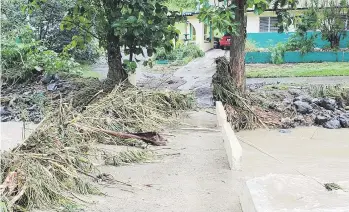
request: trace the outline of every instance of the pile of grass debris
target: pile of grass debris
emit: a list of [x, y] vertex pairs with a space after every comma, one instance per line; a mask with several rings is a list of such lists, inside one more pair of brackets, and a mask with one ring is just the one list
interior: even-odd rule
[[[9, 210], [22, 211], [33, 208], [41, 208], [58, 206], [67, 202], [74, 202], [77, 194], [88, 194], [98, 192], [88, 181], [84, 180], [86, 176], [93, 177], [96, 167], [91, 163], [93, 156], [99, 151], [92, 144], [96, 142], [123, 145], [133, 145], [138, 143], [134, 140], [143, 141], [156, 145], [163, 145], [163, 138], [157, 134], [164, 125], [176, 122], [176, 114], [182, 110], [192, 108], [194, 102], [191, 96], [172, 92], [167, 93], [142, 91], [132, 88], [117, 87], [110, 94], [87, 106], [82, 112], [78, 112], [70, 103], [62, 103], [58, 110], [48, 116], [41, 122], [36, 131], [21, 144], [10, 152], [4, 153], [1, 158], [1, 171], [2, 183], [0, 189], [2, 206], [4, 202]], [[106, 164], [118, 165], [123, 162], [135, 161], [142, 159], [142, 155], [136, 153], [128, 154], [123, 153], [115, 156], [105, 155]]]
[[259, 98], [247, 92], [242, 92], [236, 88], [236, 85], [231, 77], [226, 77], [231, 75], [229, 73], [229, 69], [230, 63], [226, 57], [217, 57], [216, 60], [217, 66], [217, 70], [214, 76], [212, 81], [213, 89], [213, 96], [214, 100], [222, 102], [225, 107], [226, 112], [228, 120], [231, 124], [233, 128], [238, 131], [248, 129], [246, 130], [269, 126], [279, 126], [280, 124], [281, 114], [272, 112], [264, 109], [260, 106], [261, 103]]

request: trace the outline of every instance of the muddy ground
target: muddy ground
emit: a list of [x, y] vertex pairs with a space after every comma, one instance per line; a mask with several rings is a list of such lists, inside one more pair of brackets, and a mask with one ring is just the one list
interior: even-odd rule
[[[72, 104], [74, 106], [79, 106], [84, 101], [89, 99], [90, 95], [94, 95], [98, 90], [102, 83], [97, 79], [89, 78], [80, 78], [82, 77], [71, 75], [57, 74], [51, 76], [50, 80], [45, 82], [43, 77], [36, 77], [24, 83], [14, 84], [3, 82], [1, 85], [1, 106], [0, 110], [1, 118], [1, 122], [17, 121], [31, 122], [37, 124], [43, 119], [45, 115], [56, 108], [62, 103]], [[75, 98], [81, 94], [81, 98]]]

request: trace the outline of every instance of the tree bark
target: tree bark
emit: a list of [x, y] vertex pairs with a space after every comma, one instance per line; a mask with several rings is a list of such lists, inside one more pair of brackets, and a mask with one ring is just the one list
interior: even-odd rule
[[119, 84], [127, 79], [128, 75], [127, 74], [123, 68], [121, 59], [122, 59], [119, 42], [119, 38], [118, 37], [114, 35], [113, 30], [110, 30], [112, 31], [108, 33], [107, 42], [107, 49], [108, 65], [109, 69], [108, 71], [107, 78], [108, 84], [114, 85]]
[[334, 49], [339, 48], [339, 43], [341, 35], [334, 34], [333, 36], [332, 34], [330, 41], [330, 45], [331, 49]]
[[235, 12], [235, 22], [240, 24], [236, 27], [236, 32], [232, 36], [230, 50], [230, 68], [229, 72], [237, 88], [244, 92], [245, 90], [245, 47], [246, 33], [244, 13], [245, 9], [245, 0], [233, 0], [231, 3], [236, 5]]

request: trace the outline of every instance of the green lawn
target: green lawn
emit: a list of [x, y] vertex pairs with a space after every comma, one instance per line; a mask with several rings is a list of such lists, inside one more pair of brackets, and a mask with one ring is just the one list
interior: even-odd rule
[[333, 62], [331, 63], [309, 63], [287, 64], [276, 65], [270, 64], [252, 64], [246, 65], [246, 74], [248, 78], [262, 78], [285, 77], [305, 77], [328, 76], [349, 76], [349, 62]]
[[86, 78], [90, 78], [90, 77], [94, 78], [98, 78], [100, 77], [99, 73], [98, 73], [94, 71], [92, 71], [92, 69], [91, 65], [87, 64], [83, 64], [79, 67], [82, 71], [82, 77]]

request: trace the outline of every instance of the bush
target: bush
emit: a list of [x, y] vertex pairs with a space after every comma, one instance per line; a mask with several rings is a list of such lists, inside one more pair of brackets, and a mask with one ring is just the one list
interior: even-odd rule
[[33, 70], [39, 69], [36, 67], [41, 67], [45, 73], [65, 72], [78, 71], [76, 68], [80, 65], [71, 56], [67, 55], [59, 54], [51, 50], [48, 50], [46, 46], [44, 46], [42, 42], [35, 40], [32, 30], [26, 27], [17, 31], [19, 35], [17, 39], [13, 36], [3, 36], [1, 40], [1, 57], [2, 79], [11, 81], [20, 80], [25, 80], [34, 74]]
[[286, 50], [286, 47], [284, 43], [283, 43], [280, 42], [276, 44], [275, 47], [270, 48], [271, 56], [271, 62], [274, 64], [280, 64], [284, 63], [284, 54]]
[[314, 34], [309, 37], [308, 38], [306, 34], [304, 35], [301, 34], [296, 32], [296, 33], [291, 36], [288, 40], [286, 44], [286, 50], [289, 51], [296, 51], [298, 50], [303, 54], [313, 51], [315, 47], [315, 43], [316, 35], [314, 35]]
[[[1, 29], [4, 35], [12, 32], [16, 32], [19, 28], [24, 28], [28, 22], [34, 31], [32, 34], [34, 40], [40, 40], [47, 48], [47, 50], [52, 50], [61, 54], [65, 46], [71, 43], [73, 36], [78, 35], [79, 31], [78, 29], [66, 30], [61, 30], [60, 27], [61, 21], [65, 16], [67, 11], [74, 5], [74, 1], [60, 1], [52, 0], [40, 1], [40, 3], [34, 10], [29, 6], [32, 1], [22, 0], [13, 0], [11, 1], [7, 0], [2, 2], [1, 9], [2, 14], [0, 18], [1, 20]], [[82, 49], [74, 49], [68, 53], [73, 56], [75, 60], [87, 62], [94, 62], [101, 56], [99, 48], [95, 43], [89, 42], [85, 43], [86, 48]], [[27, 20], [28, 13], [30, 13], [30, 19]], [[26, 10], [32, 10], [30, 12]]]
[[163, 47], [156, 50], [155, 59], [158, 60], [183, 61], [184, 65], [185, 64], [189, 63], [190, 61], [196, 58], [204, 56], [205, 53], [196, 45], [194, 44], [183, 45], [185, 44], [177, 43], [179, 44], [175, 46], [177, 47], [168, 53]]

